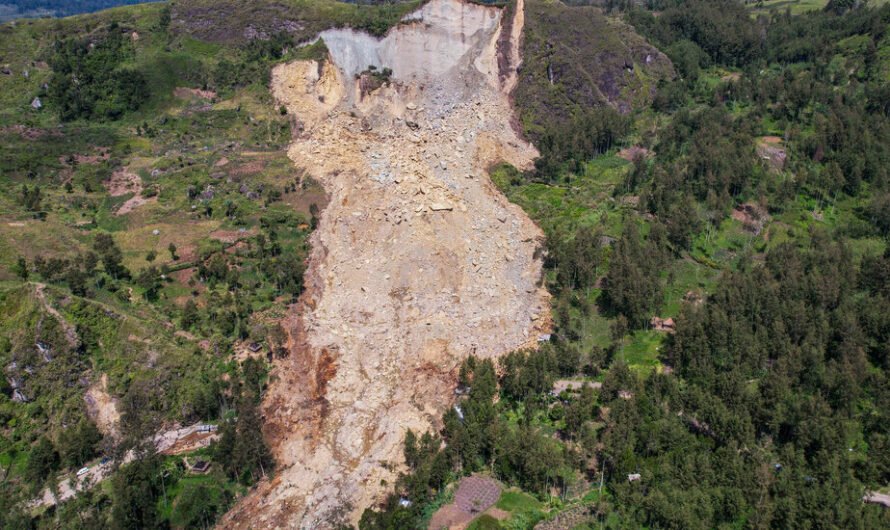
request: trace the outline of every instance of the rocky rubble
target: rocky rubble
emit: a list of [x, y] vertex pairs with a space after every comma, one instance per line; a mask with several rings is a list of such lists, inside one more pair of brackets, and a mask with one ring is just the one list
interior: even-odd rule
[[[291, 357], [277, 362], [264, 404], [266, 434], [280, 467], [274, 479], [265, 481], [225, 517], [222, 526], [325, 528], [356, 522], [364, 509], [381, 500], [402, 466], [402, 440], [407, 427], [419, 432], [432, 429], [452, 400], [458, 365], [465, 356], [497, 357], [519, 347], [535, 346], [539, 334], [549, 329], [549, 300], [541, 281], [543, 234], [522, 212], [498, 193], [485, 174], [490, 165], [504, 160], [525, 168], [538, 153], [512, 130], [508, 92], [515, 82], [515, 59], [505, 73], [496, 58], [502, 11], [456, 0], [432, 0], [380, 42], [346, 29], [321, 33], [332, 56], [326, 63], [302, 62], [279, 66], [273, 74], [273, 92], [303, 127], [288, 152], [293, 161], [323, 184], [331, 199], [313, 236], [306, 293], [288, 319]], [[363, 95], [354, 75], [370, 66], [393, 68], [392, 82]]]

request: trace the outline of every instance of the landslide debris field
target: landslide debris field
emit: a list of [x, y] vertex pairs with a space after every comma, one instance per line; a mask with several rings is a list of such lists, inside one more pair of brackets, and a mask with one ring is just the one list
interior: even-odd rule
[[467, 356], [494, 357], [534, 343], [549, 327], [549, 299], [542, 285], [542, 233], [522, 212], [498, 193], [488, 179], [487, 168], [501, 161], [528, 168], [537, 152], [514, 132], [508, 92], [515, 83], [523, 2], [506, 25], [501, 10], [455, 0], [433, 0], [380, 40], [352, 30], [329, 30], [320, 34], [331, 55], [327, 62], [301, 61], [279, 66], [273, 73], [273, 94], [299, 122], [299, 133], [289, 150], [290, 159], [322, 183], [331, 198], [313, 235], [306, 294], [288, 320], [291, 356], [277, 363], [264, 404], [266, 436], [281, 467], [273, 480], [264, 483], [231, 511], [223, 526], [320, 528], [340, 522], [356, 523], [363, 510], [381, 498], [396, 477], [405, 429], [423, 432], [434, 428], [434, 421], [451, 405], [458, 364]]

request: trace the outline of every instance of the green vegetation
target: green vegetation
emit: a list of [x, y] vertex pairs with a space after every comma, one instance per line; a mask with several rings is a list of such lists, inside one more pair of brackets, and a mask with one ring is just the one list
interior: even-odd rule
[[[448, 485], [470, 472], [488, 472], [509, 486], [496, 505], [506, 518], [478, 517], [472, 528], [532, 528], [537, 522], [578, 515], [578, 528], [886, 527], [888, 512], [861, 502], [863, 493], [890, 485], [888, 394], [890, 322], [890, 178], [890, 9], [843, 1], [742, 3], [731, 0], [661, 0], [647, 3], [605, 2], [604, 9], [528, 0], [521, 80], [514, 94], [523, 129], [542, 151], [534, 172], [495, 167], [492, 181], [541, 226], [547, 237], [545, 282], [553, 295], [554, 332], [549, 343], [493, 361], [468, 358], [460, 370], [461, 395], [437, 432], [407, 434], [403, 453], [408, 467], [382, 509], [365, 511], [360, 528], [421, 528], [448, 497]], [[275, 472], [258, 414], [271, 357], [288, 355], [282, 316], [302, 290], [307, 241], [325, 199], [319, 186], [295, 171], [286, 151], [292, 118], [274, 105], [266, 84], [273, 65], [296, 58], [325, 59], [324, 42], [298, 48], [328, 26], [353, 26], [381, 35], [417, 3], [370, 5], [308, 0], [279, 3], [193, 0], [131, 7], [63, 20], [35, 20], [0, 26], [0, 143], [0, 406], [0, 526], [12, 528], [101, 527], [210, 527], [256, 480]], [[218, 441], [188, 454], [159, 456], [148, 439], [174, 422], [218, 425]], [[57, 506], [26, 508], [27, 502], [107, 458], [115, 469], [103, 483]], [[551, 392], [562, 378], [591, 383], [578, 391]], [[109, 426], [99, 409], [108, 400], [121, 417]], [[205, 475], [186, 467], [199, 459], [210, 463]], [[366, 72], [373, 82], [389, 82], [388, 71]], [[120, 465], [130, 449], [138, 457]]]
[[89, 39], [60, 41], [55, 43], [49, 66], [54, 71], [48, 83], [47, 100], [58, 109], [60, 118], [65, 122], [80, 118], [118, 118], [127, 111], [137, 110], [148, 98], [146, 79], [142, 73], [120, 67], [134, 54], [131, 39], [123, 36], [118, 26], [112, 24], [108, 29], [108, 34], [101, 38], [98, 45]]
[[[590, 119], [587, 115], [597, 107], [607, 104], [623, 111], [648, 103], [658, 82], [673, 76], [673, 68], [665, 56], [635, 33], [633, 29], [620, 20], [603, 16], [600, 10], [591, 6], [570, 7], [560, 2], [530, 0], [525, 2], [525, 19], [522, 56], [523, 64], [519, 74], [519, 82], [514, 94], [523, 128], [528, 135], [539, 143], [554, 136], [585, 141], [584, 127]], [[588, 158], [600, 152], [589, 152], [581, 153]]]
[[[293, 22], [306, 29], [290, 33], [272, 3], [214, 2], [200, 15], [201, 1], [133, 6], [75, 18], [26, 20], [0, 26], [0, 146], [0, 367], [0, 465], [2, 469], [0, 528], [40, 528], [81, 526], [133, 528], [211, 526], [246, 489], [275, 468], [263, 440], [258, 407], [267, 379], [268, 362], [286, 354], [287, 333], [279, 323], [302, 289], [308, 238], [326, 199], [319, 185], [295, 169], [285, 150], [291, 138], [291, 118], [274, 106], [267, 84], [272, 66], [285, 60], [326, 58], [324, 42], [297, 47], [326, 27], [350, 25], [382, 33], [414, 4], [360, 5], [318, 1], [288, 4]], [[183, 455], [156, 455], [150, 438], [174, 425], [216, 424], [219, 439], [213, 446]], [[104, 482], [57, 506], [25, 506], [48, 488], [59, 491], [81, 466], [105, 470]], [[192, 474], [182, 459], [209, 461], [208, 475]], [[201, 23], [219, 15], [218, 37], [200, 34]], [[257, 33], [231, 27], [249, 19]], [[237, 10], [247, 10], [256, 17], [235, 18]], [[138, 458], [121, 465], [131, 449]]]
[[[741, 3], [670, 0], [651, 3], [657, 14], [615, 2], [614, 11], [672, 59], [678, 77], [659, 80], [651, 103], [637, 104], [620, 116], [604, 107], [588, 108], [573, 90], [596, 85], [581, 77], [534, 83], [549, 74], [542, 52], [558, 55], [565, 32], [535, 18], [585, 17], [584, 8], [529, 3], [526, 64], [516, 99], [527, 131], [537, 140], [543, 155], [535, 170], [524, 174], [506, 165], [494, 169], [494, 184], [538, 222], [547, 235], [546, 280], [553, 296], [555, 330], [551, 342], [535, 352], [515, 352], [500, 359], [494, 386], [486, 363], [470, 359], [461, 373], [470, 395], [459, 399], [463, 418], [451, 411], [443, 417], [445, 448], [415, 462], [396, 488], [421, 504], [405, 508], [391, 502], [380, 512], [366, 512], [362, 528], [398, 528], [392, 521], [413, 521], [442, 486], [440, 477], [484, 469], [507, 484], [532, 494], [539, 505], [523, 509], [516, 490], [506, 492], [498, 507], [512, 514], [505, 522], [482, 516], [472, 524], [480, 528], [530, 528], [540, 519], [573, 520], [576, 528], [705, 528], [805, 526], [817, 522], [828, 527], [886, 527], [887, 511], [862, 501], [863, 491], [884, 489], [890, 481], [886, 447], [887, 360], [885, 318], [888, 251], [885, 216], [890, 130], [885, 102], [890, 62], [890, 9], [834, 4], [805, 15], [752, 17]], [[551, 395], [555, 380], [596, 380], [602, 387]], [[444, 459], [451, 464], [431, 475], [426, 468]]]

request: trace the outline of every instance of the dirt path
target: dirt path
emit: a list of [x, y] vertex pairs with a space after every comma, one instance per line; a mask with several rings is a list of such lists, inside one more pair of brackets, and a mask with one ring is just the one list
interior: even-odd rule
[[[306, 293], [288, 320], [292, 356], [277, 363], [264, 405], [266, 434], [280, 467], [274, 481], [264, 482], [223, 520], [223, 527], [277, 527], [330, 528], [342, 522], [356, 523], [363, 510], [381, 499], [395, 479], [402, 460], [402, 440], [407, 427], [419, 433], [431, 429], [451, 402], [458, 364], [469, 354], [492, 358], [523, 346], [534, 346], [549, 326], [549, 300], [541, 284], [541, 231], [492, 187], [485, 169], [502, 159], [525, 168], [538, 153], [513, 132], [508, 94], [515, 72], [502, 73], [497, 56], [502, 11], [456, 0], [432, 0], [381, 41], [349, 30], [331, 30], [321, 34], [334, 61], [293, 63], [275, 69], [272, 89], [304, 129], [288, 151], [293, 162], [323, 184], [331, 199], [313, 236]], [[373, 77], [360, 74], [370, 66], [392, 69], [394, 83], [376, 89]]]
[[41, 283], [35, 283], [35, 291], [36, 295], [44, 309], [47, 312], [55, 318], [63, 329], [70, 347], [75, 348], [79, 345], [79, 339], [75, 327], [69, 323], [49, 301], [45, 293], [46, 285]]
[[[53, 506], [60, 502], [64, 502], [74, 497], [78, 492], [91, 489], [109, 476], [116, 467], [111, 460], [103, 464], [97, 460], [88, 465], [88, 471], [81, 476], [67, 477], [59, 481], [56, 494], [48, 488], [44, 489], [41, 495], [28, 503], [29, 508], [34, 508], [42, 506]], [[177, 426], [171, 429], [157, 433], [153, 438], [157, 452], [167, 455], [175, 455], [192, 451], [208, 445], [219, 436], [215, 426], [210, 426], [200, 423], [184, 427]], [[123, 458], [119, 464], [123, 465], [132, 462], [135, 458], [135, 453], [131, 450]]]
[[115, 440], [120, 440], [120, 414], [117, 407], [117, 400], [108, 393], [108, 379], [107, 374], [102, 374], [98, 381], [89, 387], [85, 393], [84, 399], [88, 416], [96, 425], [103, 435], [108, 436]]

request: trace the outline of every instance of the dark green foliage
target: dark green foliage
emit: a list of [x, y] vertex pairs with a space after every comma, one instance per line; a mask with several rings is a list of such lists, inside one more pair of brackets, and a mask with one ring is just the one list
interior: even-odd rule
[[73, 530], [91, 530], [97, 528], [109, 528], [108, 517], [111, 506], [111, 500], [106, 493], [98, 489], [80, 491], [77, 496], [60, 505], [56, 506], [55, 510], [50, 510], [38, 520], [42, 524], [49, 522], [58, 526]]
[[[562, 483], [566, 457], [563, 447], [530, 423], [524, 422], [517, 426], [509, 426], [497, 415], [493, 400], [496, 393], [493, 368], [489, 360], [477, 361], [471, 372], [471, 389], [467, 399], [460, 403], [464, 419], [454, 410], [447, 412], [444, 418], [445, 427], [443, 432], [449, 451], [466, 472], [476, 470], [485, 465], [493, 465], [498, 475], [529, 490], [539, 492]], [[552, 353], [533, 351], [527, 357], [520, 353], [504, 361], [504, 376], [502, 385], [507, 398], [525, 393], [524, 398], [534, 398], [549, 387], [547, 365], [553, 361]], [[524, 399], [528, 414], [535, 408], [534, 399]]]
[[113, 489], [112, 526], [117, 529], [128, 529], [156, 528], [159, 522], [156, 508], [156, 504], [163, 492], [161, 459], [156, 454], [145, 455], [120, 469], [113, 477]]
[[500, 362], [503, 373], [500, 380], [501, 388], [501, 394], [506, 398], [521, 401], [533, 395], [544, 393], [551, 388], [556, 370], [556, 359], [551, 347], [543, 347], [537, 350], [512, 352], [504, 357]]
[[685, 81], [692, 82], [698, 79], [701, 68], [708, 66], [711, 61], [711, 59], [695, 42], [685, 39], [675, 41], [666, 48], [666, 53], [670, 58], [680, 77]]
[[101, 434], [92, 422], [86, 420], [82, 420], [75, 426], [70, 427], [61, 433], [59, 440], [59, 450], [63, 463], [70, 468], [76, 468], [82, 465], [97, 455], [97, 446], [102, 438]]
[[632, 328], [645, 327], [659, 307], [663, 297], [661, 272], [666, 261], [665, 251], [666, 239], [660, 239], [658, 231], [654, 227], [648, 238], [643, 239], [635, 222], [628, 223], [622, 236], [615, 244], [610, 260], [608, 273], [605, 278], [603, 292], [604, 296], [603, 303], [610, 310], [625, 317]]
[[588, 226], [582, 226], [575, 233], [572, 239], [548, 242], [551, 250], [548, 256], [549, 265], [557, 270], [557, 280], [560, 289], [588, 289], [595, 283], [603, 260], [603, 247], [604, 235]]
[[273, 460], [263, 438], [261, 420], [258, 409], [266, 371], [261, 360], [249, 359], [242, 366], [235, 389], [237, 418], [223, 423], [220, 428], [220, 439], [212, 447], [214, 460], [221, 462], [226, 472], [229, 476], [246, 484], [254, 482], [272, 470]]
[[194, 325], [198, 323], [200, 316], [197, 306], [193, 299], [188, 299], [183, 307], [180, 319], [180, 325], [183, 330], [190, 330]]
[[[613, 423], [603, 438], [617, 503], [622, 514], [638, 524], [650, 526], [714, 527], [747, 519], [749, 524], [777, 527], [817, 520], [835, 527], [879, 527], [880, 511], [863, 508], [860, 500], [863, 482], [887, 483], [888, 459], [884, 449], [887, 438], [885, 409], [876, 405], [887, 401], [885, 327], [872, 325], [877, 308], [886, 306], [885, 295], [858, 293], [857, 283], [881, 290], [884, 258], [873, 258], [858, 272], [845, 246], [816, 233], [808, 249], [783, 245], [770, 252], [764, 265], [750, 265], [726, 276], [704, 307], [687, 306], [666, 355], [686, 384], [679, 387], [672, 376], [653, 375], [640, 387], [626, 370], [614, 365], [604, 383], [600, 398], [611, 402]], [[642, 473], [645, 489], [625, 481], [626, 473]], [[634, 398], [618, 400], [619, 391], [631, 388]], [[629, 506], [647, 506], [647, 510], [633, 511]]]
[[162, 409], [156, 391], [157, 381], [138, 379], [131, 383], [120, 401], [121, 424], [125, 432], [129, 434], [133, 439], [138, 440], [149, 435], [155, 426], [158, 412]]
[[47, 95], [49, 102], [56, 108], [62, 121], [96, 118], [118, 119], [126, 112], [138, 109], [149, 97], [145, 76], [141, 72], [121, 66], [133, 53], [132, 46], [119, 27], [113, 24], [109, 27], [105, 36], [97, 43], [88, 39], [70, 39], [56, 42], [50, 62], [53, 72]]
[[4, 482], [0, 487], [0, 528], [7, 530], [30, 530], [36, 527], [35, 523], [22, 507], [20, 501], [22, 500], [16, 496], [15, 492], [8, 483]]
[[[570, 473], [570, 456], [563, 445], [529, 421], [539, 408], [538, 401], [549, 387], [552, 375], [548, 370], [556, 368], [555, 354], [533, 351], [513, 354], [503, 361], [503, 369], [524, 373], [502, 377], [502, 388], [512, 384], [510, 398], [517, 394], [525, 396], [509, 404], [526, 407], [526, 418], [517, 425], [509, 425], [500, 413], [507, 395], [502, 389], [500, 403], [495, 405], [498, 390], [495, 369], [490, 359], [480, 360], [472, 356], [465, 360], [460, 369], [462, 387], [470, 392], [445, 414], [441, 439], [429, 433], [419, 437], [408, 431], [403, 452], [411, 473], [400, 476], [396, 490], [413, 502], [410, 507], [399, 506], [399, 495], [390, 495], [382, 510], [367, 509], [363, 514], [359, 526], [363, 530], [397, 529], [418, 527], [421, 523], [424, 505], [432, 500], [453, 476], [489, 469], [500, 479], [532, 491], [543, 493], [551, 487], [562, 487]], [[594, 413], [588, 394], [582, 406], [583, 412], [573, 411], [578, 425], [591, 418], [581, 416]], [[505, 384], [505, 378], [516, 380]], [[448, 445], [442, 448], [443, 439]], [[539, 378], [546, 382], [546, 389]]]
[[229, 501], [227, 491], [219, 486], [202, 483], [196, 484], [188, 483], [175, 501], [171, 515], [171, 523], [177, 527], [184, 528], [209, 528]]
[[123, 255], [121, 251], [110, 234], [103, 233], [99, 233], [96, 237], [93, 248], [97, 253], [102, 262], [105, 272], [115, 279], [128, 279], [130, 275], [129, 271], [122, 265]]
[[142, 270], [136, 278], [135, 283], [144, 290], [144, 295], [147, 300], [151, 301], [156, 300], [158, 296], [158, 292], [162, 286], [161, 278], [161, 274], [157, 267], [151, 266]]
[[35, 484], [41, 484], [51, 473], [59, 468], [60, 460], [59, 455], [52, 443], [46, 436], [42, 436], [32, 447], [28, 457], [27, 467], [25, 471], [26, 479]]
[[25, 281], [28, 279], [30, 272], [28, 268], [27, 262], [23, 256], [19, 256], [16, 263], [13, 268], [13, 272], [22, 280]]
[[597, 408], [597, 396], [591, 385], [585, 385], [580, 394], [579, 398], [570, 402], [565, 408], [565, 418], [566, 432], [569, 436], [576, 437], [583, 433], [586, 423], [596, 416]]
[[[718, 63], [730, 65], [744, 65], [762, 56], [758, 27], [743, 4], [734, 0], [664, 0], [656, 2], [659, 12], [657, 17], [646, 11], [634, 10], [630, 11], [630, 20], [637, 30], [655, 43], [666, 47], [680, 40], [686, 40], [693, 43], [712, 60]], [[683, 69], [689, 65], [681, 63]]]
[[[293, 251], [275, 251], [274, 242], [270, 250], [271, 256], [263, 260], [260, 265], [261, 270], [280, 292], [289, 294], [295, 298], [303, 291], [303, 274], [305, 270], [304, 256]], [[276, 255], [276, 252], [282, 253]]]
[[21, 188], [21, 204], [26, 210], [33, 211], [39, 211], [41, 208], [42, 195], [39, 185], [30, 187], [24, 183]]
[[535, 162], [537, 171], [551, 179], [563, 171], [578, 172], [583, 162], [612, 148], [629, 130], [631, 120], [609, 107], [603, 107], [581, 112], [570, 120], [542, 134], [538, 144], [541, 155]]
[[[755, 157], [752, 124], [732, 117], [723, 107], [696, 112], [680, 111], [665, 131], [655, 149], [658, 156], [657, 161], [648, 171], [651, 184], [644, 195], [646, 207], [650, 212], [664, 216], [667, 222], [675, 225], [681, 230], [672, 238], [682, 242], [688, 234], [683, 234], [682, 227], [694, 228], [683, 213], [683, 209], [689, 207], [690, 196], [706, 203], [708, 207], [724, 212], [732, 202], [733, 198], [748, 190], [756, 183], [759, 167], [755, 166]], [[681, 216], [680, 220], [673, 222], [674, 216]], [[636, 177], [635, 181], [644, 180], [644, 177]]]

